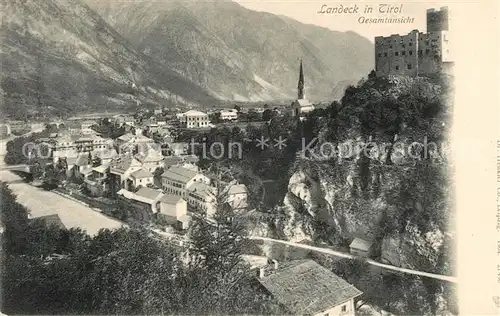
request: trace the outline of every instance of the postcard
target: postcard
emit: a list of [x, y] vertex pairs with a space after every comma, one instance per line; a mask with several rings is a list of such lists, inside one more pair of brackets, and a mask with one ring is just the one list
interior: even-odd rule
[[325, 1], [255, 0], [9, 0], [3, 6], [1, 50], [0, 189], [2, 251], [1, 313], [5, 315], [31, 314], [200, 315], [497, 315], [500, 310], [500, 172], [498, 3], [494, 1], [340, 0]]

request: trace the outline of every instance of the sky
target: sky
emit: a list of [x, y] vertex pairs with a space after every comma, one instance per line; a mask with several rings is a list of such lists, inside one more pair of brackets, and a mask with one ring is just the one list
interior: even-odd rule
[[[251, 10], [268, 12], [274, 14], [287, 16], [306, 24], [312, 24], [328, 28], [337, 31], [353, 31], [367, 38], [373, 42], [375, 36], [387, 36], [393, 34], [406, 34], [412, 30], [417, 29], [422, 32], [426, 32], [426, 10], [429, 8], [438, 8], [443, 6], [447, 6], [452, 10], [455, 5], [462, 4], [466, 4], [471, 1], [455, 0], [451, 1], [447, 0], [436, 2], [437, 1], [405, 0], [383, 0], [379, 1], [367, 0], [345, 0], [341, 1], [337, 0], [322, 1], [312, 0], [234, 0], [241, 5]], [[361, 16], [368, 18], [379, 18], [383, 17], [396, 18], [403, 18], [407, 17], [414, 18], [413, 23], [399, 24], [363, 24], [358, 21]], [[345, 7], [351, 7], [355, 5], [359, 6], [358, 13], [338, 14], [322, 14], [318, 13], [324, 4], [327, 7], [337, 7], [341, 5]], [[395, 7], [403, 6], [400, 13], [379, 13], [380, 4], [388, 4]], [[373, 7], [373, 12], [366, 14], [361, 12], [367, 6]]]

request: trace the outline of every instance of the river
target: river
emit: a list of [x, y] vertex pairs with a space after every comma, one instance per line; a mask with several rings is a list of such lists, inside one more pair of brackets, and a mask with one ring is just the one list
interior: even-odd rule
[[[12, 172], [4, 170], [0, 172], [0, 180], [9, 183], [10, 188], [17, 197], [17, 201], [29, 209], [32, 217], [37, 217], [54, 214], [58, 214], [63, 224], [68, 228], [80, 228], [86, 231], [90, 235], [95, 235], [101, 228], [115, 229], [121, 227], [122, 223], [117, 220], [108, 217], [79, 202], [68, 199], [58, 194], [35, 187], [23, 181], [20, 176]], [[0, 140], [0, 166], [4, 164], [4, 159], [6, 147], [5, 145], [8, 140]]]

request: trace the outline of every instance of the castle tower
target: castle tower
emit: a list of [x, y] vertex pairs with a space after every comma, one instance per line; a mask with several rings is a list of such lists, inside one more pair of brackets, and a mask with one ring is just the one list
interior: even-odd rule
[[302, 59], [300, 59], [300, 68], [299, 72], [298, 91], [298, 99], [305, 99], [305, 87], [303, 70]]
[[432, 32], [449, 31], [449, 12], [448, 7], [442, 7], [438, 9], [430, 8], [432, 9], [427, 9], [426, 23], [427, 21], [427, 33]]

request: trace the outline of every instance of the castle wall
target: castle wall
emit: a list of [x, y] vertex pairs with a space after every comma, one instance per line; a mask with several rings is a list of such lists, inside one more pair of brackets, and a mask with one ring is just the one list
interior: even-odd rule
[[450, 72], [453, 66], [454, 58], [450, 50], [450, 34], [448, 30], [448, 11], [445, 6], [439, 10], [431, 9], [427, 10], [428, 26], [429, 29], [427, 33], [422, 33], [417, 30], [413, 30], [409, 34], [405, 35], [394, 34], [387, 37], [380, 36], [375, 38], [375, 69], [377, 76], [397, 75], [412, 76], [431, 74], [443, 70]]

